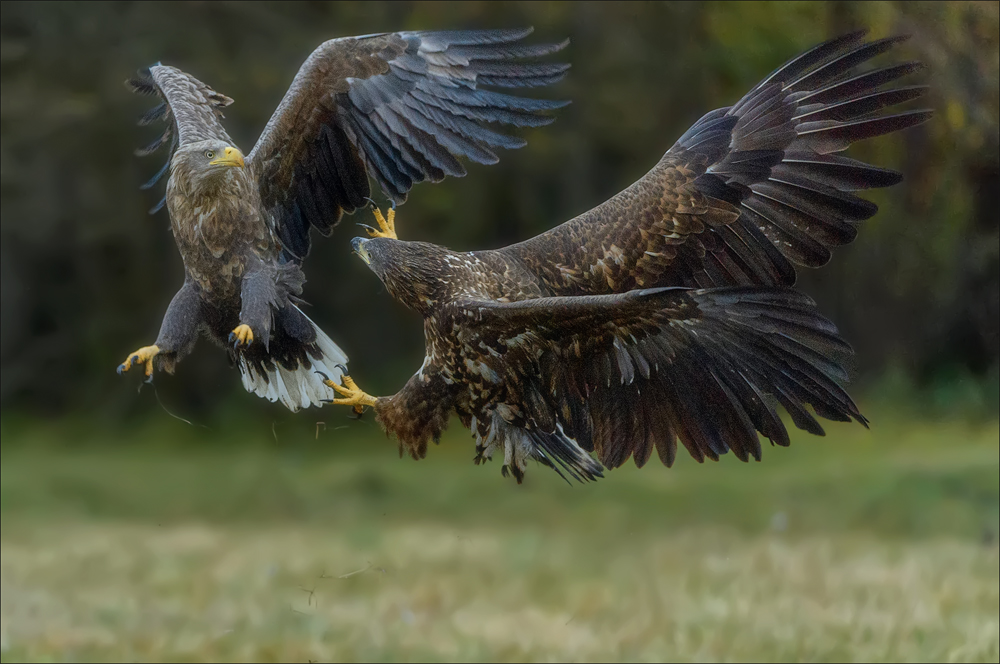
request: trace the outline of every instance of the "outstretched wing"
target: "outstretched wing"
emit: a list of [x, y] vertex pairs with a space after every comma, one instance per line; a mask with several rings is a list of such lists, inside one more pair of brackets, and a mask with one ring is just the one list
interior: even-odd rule
[[922, 66], [914, 61], [859, 73], [858, 67], [905, 39], [897, 37], [864, 43], [862, 31], [819, 45], [777, 69], [735, 105], [708, 113], [684, 134], [653, 169], [632, 186], [596, 208], [542, 235], [503, 250], [515, 255], [560, 294], [605, 293], [657, 286], [792, 285], [796, 278], [794, 265], [818, 267], [830, 260], [832, 248], [852, 242], [857, 233], [857, 223], [874, 215], [878, 208], [853, 192], [899, 183], [902, 175], [836, 154], [855, 141], [891, 133], [926, 121], [932, 113], [921, 109], [880, 116], [880, 110], [921, 96], [924, 86], [881, 88]]
[[[698, 462], [732, 451], [743, 461], [762, 455], [757, 431], [778, 445], [788, 446], [789, 436], [771, 402], [781, 403], [799, 428], [821, 436], [824, 430], [804, 406], [808, 403], [819, 416], [836, 421], [866, 421], [837, 380], [848, 379], [840, 361], [852, 352], [832, 323], [819, 315], [809, 297], [786, 288], [735, 287], [704, 290], [670, 288], [648, 289], [613, 295], [544, 298], [506, 303], [487, 300], [468, 300], [452, 303], [446, 310], [461, 352], [453, 363], [469, 385], [470, 401], [479, 422], [489, 422], [491, 412], [502, 413], [509, 425], [546, 434], [560, 432], [588, 451], [596, 450], [602, 463], [613, 469], [633, 455], [637, 467], [646, 463], [654, 447], [665, 465], [674, 463], [677, 438]], [[563, 460], [570, 467], [577, 462], [571, 455]]]
[[546, 125], [554, 119], [538, 113], [563, 106], [566, 102], [522, 98], [485, 90], [483, 86], [530, 87], [550, 84], [561, 79], [569, 65], [516, 62], [556, 52], [566, 45], [524, 45], [516, 43], [532, 32], [528, 29], [512, 30], [441, 32], [403, 32], [331, 40], [318, 47], [302, 66], [248, 159], [259, 183], [262, 202], [272, 212], [287, 253], [300, 260], [308, 251], [311, 226], [328, 235], [343, 213], [356, 210], [370, 194], [369, 175], [390, 199], [401, 204], [414, 183], [426, 180], [439, 181], [447, 175], [462, 176], [466, 171], [456, 157], [463, 156], [477, 163], [492, 164], [498, 160], [493, 148], [518, 148], [525, 140], [501, 134], [484, 126], [483, 122], [525, 126]]
[[[222, 109], [232, 103], [232, 99], [217, 92], [193, 76], [173, 67], [157, 64], [144, 71], [139, 71], [139, 77], [126, 80], [126, 85], [134, 92], [146, 95], [156, 95], [161, 99], [161, 103], [143, 115], [139, 121], [140, 127], [158, 121], [168, 122], [165, 132], [148, 146], [136, 150], [136, 156], [146, 156], [169, 144], [167, 163], [141, 188], [148, 189], [155, 185], [169, 168], [170, 160], [176, 148], [185, 144], [208, 139], [217, 139], [232, 144], [232, 140], [221, 125]], [[149, 212], [154, 213], [164, 205], [165, 197]]]

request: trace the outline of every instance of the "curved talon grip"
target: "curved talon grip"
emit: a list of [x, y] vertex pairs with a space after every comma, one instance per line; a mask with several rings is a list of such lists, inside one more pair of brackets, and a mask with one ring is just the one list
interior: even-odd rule
[[147, 378], [151, 378], [154, 369], [153, 362], [154, 358], [160, 353], [159, 347], [155, 345], [151, 345], [140, 349], [128, 355], [125, 361], [117, 367], [117, 373], [120, 375], [140, 365], [145, 365], [145, 374]]
[[232, 345], [234, 349], [238, 349], [241, 347], [248, 347], [254, 342], [254, 335], [252, 330], [248, 324], [240, 324], [229, 335], [228, 340]]

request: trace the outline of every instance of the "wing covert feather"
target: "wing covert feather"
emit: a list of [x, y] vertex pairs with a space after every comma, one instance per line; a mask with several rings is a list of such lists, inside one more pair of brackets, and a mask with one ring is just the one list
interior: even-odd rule
[[901, 179], [900, 174], [837, 155], [855, 141], [891, 133], [927, 121], [931, 112], [919, 110], [880, 115], [880, 110], [915, 99], [927, 90], [922, 86], [881, 89], [922, 66], [914, 62], [859, 73], [857, 67], [904, 40], [896, 37], [864, 43], [864, 32], [856, 32], [819, 45], [778, 68], [733, 106], [712, 111], [692, 126], [645, 176], [607, 202], [531, 240], [503, 249], [539, 276], [555, 294], [609, 293], [660, 286], [793, 285], [796, 265], [818, 267], [829, 261], [833, 248], [852, 242], [857, 233], [857, 223], [873, 216], [878, 207], [854, 195], [856, 191], [893, 185]]
[[633, 455], [638, 466], [646, 463], [654, 448], [667, 466], [675, 460], [677, 439], [696, 460], [715, 459], [730, 450], [743, 461], [761, 456], [758, 432], [778, 445], [789, 445], [788, 433], [773, 407], [781, 403], [798, 427], [822, 436], [824, 430], [804, 406], [809, 403], [816, 414], [830, 420], [867, 422], [837, 381], [847, 379], [841, 361], [852, 352], [832, 323], [819, 315], [809, 297], [786, 288], [733, 287], [705, 290], [668, 288], [646, 289], [611, 295], [543, 298], [506, 303], [484, 300], [461, 300], [447, 307], [461, 351], [457, 362], [469, 387], [471, 407], [486, 421], [488, 412], [503, 412], [510, 425], [551, 434], [558, 428], [585, 450], [595, 451], [605, 467], [618, 467]]
[[566, 102], [523, 98], [485, 90], [482, 86], [531, 87], [554, 83], [563, 76], [569, 65], [518, 61], [555, 53], [567, 44], [525, 45], [519, 43], [532, 29], [506, 30], [390, 33], [330, 40], [319, 46], [303, 64], [247, 160], [258, 179], [262, 202], [271, 212], [289, 258], [302, 259], [308, 251], [310, 227], [328, 235], [343, 214], [364, 205], [371, 193], [369, 177], [375, 180], [388, 198], [400, 204], [416, 182], [466, 174], [459, 157], [487, 165], [498, 161], [494, 149], [522, 147], [524, 140], [497, 132], [485, 123], [538, 127], [555, 119], [542, 113], [563, 106]]

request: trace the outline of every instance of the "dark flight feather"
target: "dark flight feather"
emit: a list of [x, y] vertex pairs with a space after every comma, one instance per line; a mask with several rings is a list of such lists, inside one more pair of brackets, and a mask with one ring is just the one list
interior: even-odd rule
[[[529, 88], [561, 77], [567, 67], [529, 61], [561, 50], [566, 44], [530, 45], [519, 43], [532, 29], [392, 33], [332, 40], [320, 45], [302, 66], [252, 151], [243, 157], [222, 125], [223, 111], [233, 100], [179, 69], [157, 63], [125, 83], [135, 93], [158, 97], [160, 102], [138, 119], [141, 126], [164, 122], [162, 134], [135, 154], [143, 156], [165, 149], [168, 161], [141, 187], [152, 188], [169, 172], [165, 196], [150, 212], [168, 207], [173, 234], [185, 264], [185, 284], [167, 311], [157, 343], [156, 367], [172, 369], [202, 331], [230, 350], [247, 390], [293, 409], [323, 404], [328, 394], [320, 374], [338, 379], [348, 358], [297, 306], [304, 278], [299, 265], [309, 252], [311, 230], [327, 236], [344, 215], [368, 204], [372, 177], [394, 203], [403, 203], [413, 183], [466, 174], [459, 156], [484, 165], [498, 161], [494, 148], [520, 148], [525, 140], [500, 133], [496, 125], [539, 126], [553, 120], [546, 113], [565, 102], [523, 99], [482, 89], [491, 77], [513, 86], [521, 76]], [[130, 359], [119, 367], [124, 373], [133, 365]]]
[[[305, 62], [248, 159], [261, 184], [261, 199], [282, 226], [299, 197], [318, 196], [322, 193], [303, 184], [303, 172], [315, 158], [313, 141], [324, 127], [337, 127], [347, 132], [349, 152], [341, 148], [345, 189], [323, 189], [323, 208], [335, 211], [335, 217], [363, 206], [370, 193], [367, 177], [372, 177], [394, 203], [402, 204], [411, 185], [424, 180], [439, 181], [446, 175], [462, 177], [466, 169], [455, 157], [461, 156], [478, 163], [490, 164], [498, 161], [492, 147], [515, 148], [525, 145], [523, 139], [506, 136], [483, 126], [482, 122], [535, 126], [551, 121], [551, 117], [538, 114], [566, 103], [523, 99], [484, 90], [480, 86], [498, 84], [493, 79], [534, 86], [553, 82], [567, 69], [565, 65], [514, 62], [519, 58], [535, 58], [555, 53], [566, 44], [528, 46], [514, 43], [531, 33], [530, 28], [521, 30], [389, 33], [367, 37], [330, 40], [318, 48]], [[309, 249], [308, 229], [291, 226], [288, 231], [306, 235], [287, 242], [298, 249], [294, 257], [301, 259]]]
[[[894, 37], [865, 44], [862, 31], [828, 41], [777, 69], [735, 105], [708, 113], [688, 130], [645, 177], [604, 204], [542, 235], [509, 248], [560, 293], [576, 293], [580, 282], [561, 279], [546, 265], [553, 252], [578, 265], [603, 261], [604, 269], [583, 281], [595, 292], [613, 292], [631, 288], [667, 285], [718, 286], [746, 284], [791, 285], [795, 280], [794, 264], [818, 268], [830, 260], [832, 248], [851, 242], [858, 232], [857, 223], [873, 216], [878, 208], [854, 192], [897, 184], [900, 174], [835, 154], [857, 141], [899, 131], [926, 121], [931, 111], [913, 110], [877, 115], [881, 111], [924, 95], [924, 86], [881, 88], [922, 67], [912, 62], [858, 74], [855, 68], [903, 41]], [[738, 207], [735, 222], [713, 202], [720, 200]], [[603, 255], [613, 245], [623, 252], [610, 266]]]
[[[430, 244], [378, 239], [363, 244], [371, 266], [394, 297], [424, 314], [428, 353], [422, 368], [399, 394], [376, 400], [376, 419], [409, 450], [424, 450], [428, 435], [440, 436], [440, 428], [413, 428], [415, 414], [400, 404], [418, 404], [441, 424], [454, 408], [472, 425], [479, 460], [503, 453], [505, 471], [521, 481], [526, 461], [534, 459], [576, 480], [598, 477], [584, 461], [592, 451], [605, 468], [619, 467], [630, 458], [641, 468], [655, 453], [667, 467], [675, 463], [679, 441], [698, 463], [730, 453], [743, 461], [762, 458], [761, 436], [780, 446], [789, 446], [790, 436], [776, 409], [783, 406], [796, 427], [823, 436], [819, 419], [868, 423], [844, 388], [851, 348], [807, 296], [792, 290], [796, 265], [818, 267], [830, 260], [833, 248], [850, 243], [877, 208], [856, 192], [898, 184], [901, 174], [836, 154], [854, 142], [898, 131], [928, 120], [930, 111], [894, 109], [925, 94], [924, 86], [883, 87], [921, 68], [914, 62], [859, 73], [858, 67], [904, 41], [896, 37], [867, 43], [860, 31], [825, 42], [778, 68], [734, 105], [707, 113], [684, 133], [648, 174], [603, 204], [533, 239], [496, 250], [458, 254]], [[409, 106], [452, 134], [445, 140], [480, 138], [459, 121], [444, 121], [436, 112], [474, 119], [461, 111], [484, 98], [459, 84], [445, 91], [423, 83]], [[479, 62], [475, 70], [494, 85], [517, 73], [520, 86], [562, 74], [558, 66]]]

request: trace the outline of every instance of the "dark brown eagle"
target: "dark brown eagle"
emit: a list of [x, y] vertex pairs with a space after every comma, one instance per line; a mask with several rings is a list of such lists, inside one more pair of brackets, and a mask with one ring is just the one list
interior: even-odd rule
[[415, 459], [425, 456], [428, 441], [439, 437], [453, 411], [477, 438], [477, 462], [501, 453], [504, 472], [521, 479], [530, 458], [582, 480], [601, 476], [602, 466], [614, 468], [633, 458], [637, 467], [646, 464], [654, 449], [667, 467], [675, 461], [678, 440], [698, 462], [732, 451], [742, 461], [762, 456], [758, 432], [775, 444], [787, 446], [790, 438], [775, 408], [780, 403], [798, 428], [823, 436], [816, 416], [837, 421], [867, 422], [839, 382], [848, 379], [842, 362], [852, 350], [810, 298], [792, 289], [797, 266], [818, 267], [830, 260], [832, 248], [849, 243], [878, 208], [854, 192], [897, 184], [900, 174], [838, 155], [853, 142], [904, 129], [927, 120], [931, 113], [920, 109], [880, 115], [880, 110], [922, 96], [926, 87], [883, 87], [922, 66], [915, 62], [859, 70], [859, 66], [903, 40], [897, 37], [868, 42], [860, 31], [817, 46], [774, 71], [735, 105], [708, 113], [683, 135], [648, 174], [605, 203], [535, 238], [497, 250], [459, 253], [431, 244], [383, 238], [353, 240], [355, 249], [397, 300], [423, 314], [427, 355], [419, 371], [394, 396], [373, 398], [345, 375], [333, 403], [373, 407], [378, 420]]
[[156, 343], [131, 353], [119, 368], [119, 374], [141, 364], [150, 380], [156, 367], [172, 372], [177, 362], [191, 351], [200, 332], [229, 349], [247, 390], [294, 410], [322, 403], [329, 394], [321, 375], [338, 381], [348, 357], [297, 307], [304, 280], [301, 265], [310, 248], [310, 228], [328, 236], [344, 212], [352, 212], [369, 201], [371, 176], [394, 203], [403, 203], [413, 183], [466, 174], [458, 156], [486, 165], [498, 161], [493, 149], [522, 147], [524, 140], [492, 131], [483, 122], [536, 127], [553, 121], [541, 112], [561, 107], [565, 102], [520, 98], [483, 88], [542, 86], [561, 79], [569, 65], [523, 62], [561, 50], [567, 44], [527, 45], [518, 43], [531, 29], [512, 30], [390, 33], [326, 41], [305, 61], [252, 151], [245, 158], [221, 125], [222, 109], [233, 101], [177, 68], [157, 64], [127, 84], [136, 92], [159, 96], [163, 102], [140, 119], [141, 126], [161, 119], [169, 124], [163, 136], [138, 154], [148, 154], [169, 143], [168, 163], [144, 187], [151, 187], [170, 168], [165, 197], [173, 233], [185, 267], [185, 282], [168, 307]]

